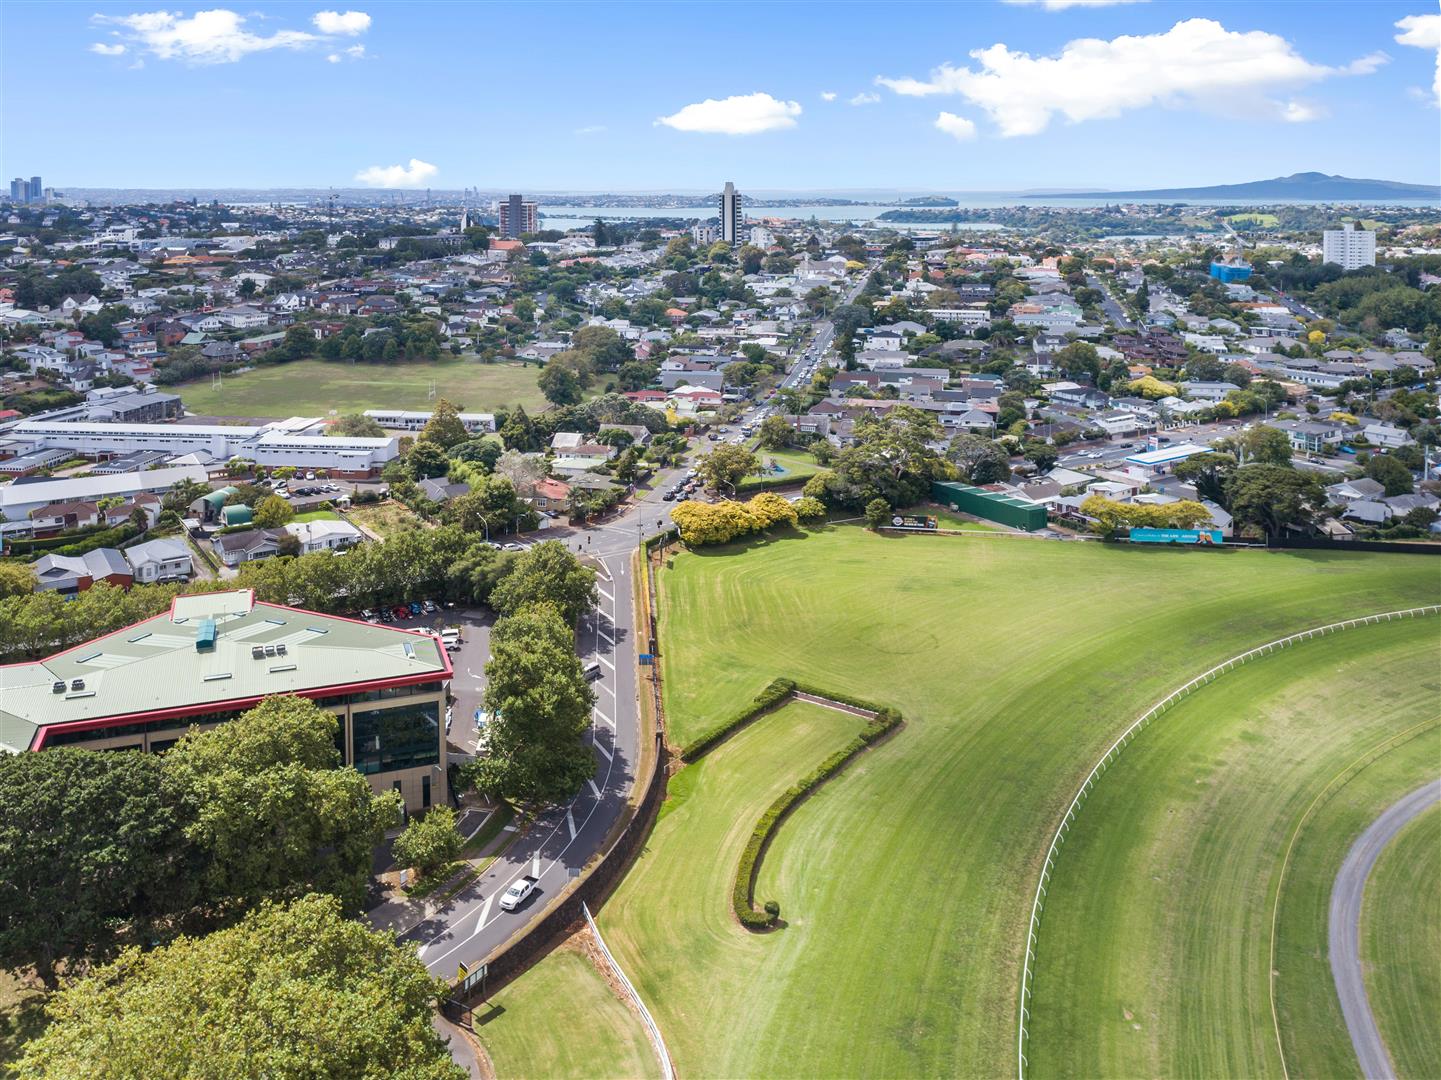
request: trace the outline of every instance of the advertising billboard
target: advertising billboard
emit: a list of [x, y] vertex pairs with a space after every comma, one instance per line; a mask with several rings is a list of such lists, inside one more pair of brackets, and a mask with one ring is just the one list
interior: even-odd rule
[[1153, 528], [1131, 528], [1129, 532], [1129, 541], [1137, 543], [1154, 543], [1204, 545], [1220, 545], [1223, 541], [1222, 531], [1218, 529], [1175, 529]]

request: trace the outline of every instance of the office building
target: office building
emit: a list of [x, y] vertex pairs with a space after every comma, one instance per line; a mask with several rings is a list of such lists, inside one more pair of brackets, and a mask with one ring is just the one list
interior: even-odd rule
[[399, 453], [397, 438], [327, 436], [317, 429], [319, 418], [293, 418], [261, 426], [53, 421], [34, 419], [19, 421], [8, 433], [38, 449], [66, 448], [79, 456], [98, 459], [145, 451], [161, 451], [173, 456], [196, 455], [200, 463], [224, 463], [237, 456], [266, 468], [281, 466], [328, 470], [332, 476], [361, 479], [378, 474], [382, 467]]
[[38, 176], [32, 176], [29, 182], [29, 197], [30, 201], [35, 202], [43, 201], [44, 196], [42, 182], [42, 177]]
[[744, 221], [741, 205], [741, 197], [733, 183], [728, 181], [725, 185], [720, 197], [719, 212], [721, 240], [733, 246], [739, 242]]
[[525, 202], [521, 194], [511, 194], [508, 198], [498, 204], [498, 231], [501, 238], [518, 239], [522, 234], [539, 232], [538, 205], [534, 202]]
[[1343, 270], [1352, 270], [1375, 265], [1375, 232], [1357, 228], [1354, 222], [1345, 222], [1340, 230], [1323, 230], [1323, 262], [1341, 265]]
[[169, 611], [35, 662], [7, 666], [0, 704], [0, 751], [25, 752], [66, 745], [89, 749], [158, 752], [172, 746], [191, 725], [207, 728], [228, 721], [273, 694], [307, 697], [338, 718], [337, 742], [344, 762], [366, 775], [375, 791], [398, 790], [411, 813], [446, 802], [446, 751], [443, 719], [452, 667], [439, 638], [430, 632], [403, 630], [254, 600], [252, 589], [175, 597]]
[[15, 204], [27, 203], [30, 198], [28, 181], [21, 177], [17, 177], [11, 180], [10, 189], [10, 201]]

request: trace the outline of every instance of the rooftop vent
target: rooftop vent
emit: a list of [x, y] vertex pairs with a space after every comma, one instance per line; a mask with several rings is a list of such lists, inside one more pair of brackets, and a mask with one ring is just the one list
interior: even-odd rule
[[261, 645], [254, 645], [251, 649], [251, 653], [252, 659], [261, 659], [265, 657], [265, 648]]
[[268, 657], [273, 657], [278, 653], [275, 645], [271, 644], [264, 646], [264, 654]]
[[277, 643], [275, 647], [277, 654], [281, 656], [287, 655], [287, 645], [284, 643]]
[[215, 618], [204, 618], [199, 621], [195, 643], [196, 652], [206, 652], [214, 650], [217, 636], [217, 628]]
[[80, 691], [85, 689], [85, 682], [83, 678], [76, 678], [71, 681], [71, 691]]
[[64, 693], [67, 687], [67, 684], [65, 680], [55, 680], [52, 685], [52, 693]]

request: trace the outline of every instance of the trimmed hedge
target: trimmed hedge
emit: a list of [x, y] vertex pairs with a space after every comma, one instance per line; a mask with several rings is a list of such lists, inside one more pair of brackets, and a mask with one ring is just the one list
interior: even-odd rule
[[9, 543], [10, 554], [23, 557], [36, 557], [47, 553], [63, 556], [79, 556], [101, 547], [116, 547], [140, 534], [134, 525], [127, 523], [111, 528], [91, 527], [82, 533], [32, 540], [14, 540]]
[[796, 685], [792, 680], [780, 678], [774, 680], [763, 689], [750, 704], [692, 740], [679, 750], [679, 756], [687, 762], [693, 761], [713, 748], [733, 733], [790, 696], [796, 690]]
[[781, 794], [761, 816], [745, 846], [737, 869], [733, 887], [733, 910], [740, 923], [748, 929], [761, 930], [771, 927], [779, 918], [779, 907], [772, 902], [767, 903], [766, 910], [756, 910], [753, 903], [754, 886], [761, 860], [779, 825], [792, 810], [822, 784], [838, 773], [856, 756], [900, 725], [903, 718], [894, 710], [807, 688], [803, 692], [874, 711], [875, 715], [856, 738], [824, 760], [815, 770]]
[[736, 494], [744, 493], [752, 494], [764, 491], [799, 485], [803, 485], [813, 474], [803, 476], [786, 475], [766, 477], [758, 476], [746, 477], [739, 482], [736, 487]]

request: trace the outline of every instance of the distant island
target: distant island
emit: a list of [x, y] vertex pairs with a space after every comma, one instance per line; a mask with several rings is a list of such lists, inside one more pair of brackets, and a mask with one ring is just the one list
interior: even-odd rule
[[904, 200], [897, 205], [904, 207], [923, 207], [954, 208], [960, 205], [959, 200], [946, 196], [931, 195], [916, 197]]
[[[1333, 202], [1412, 199], [1441, 200], [1441, 185], [1422, 185], [1374, 179], [1357, 179], [1314, 172], [1304, 172], [1276, 178], [1245, 183], [1187, 188], [1097, 192], [1069, 197], [1150, 200], [1165, 199], [1184, 200], [1197, 199], [1251, 202], [1274, 200], [1309, 200]], [[1067, 198], [1062, 195], [1049, 198]]]

